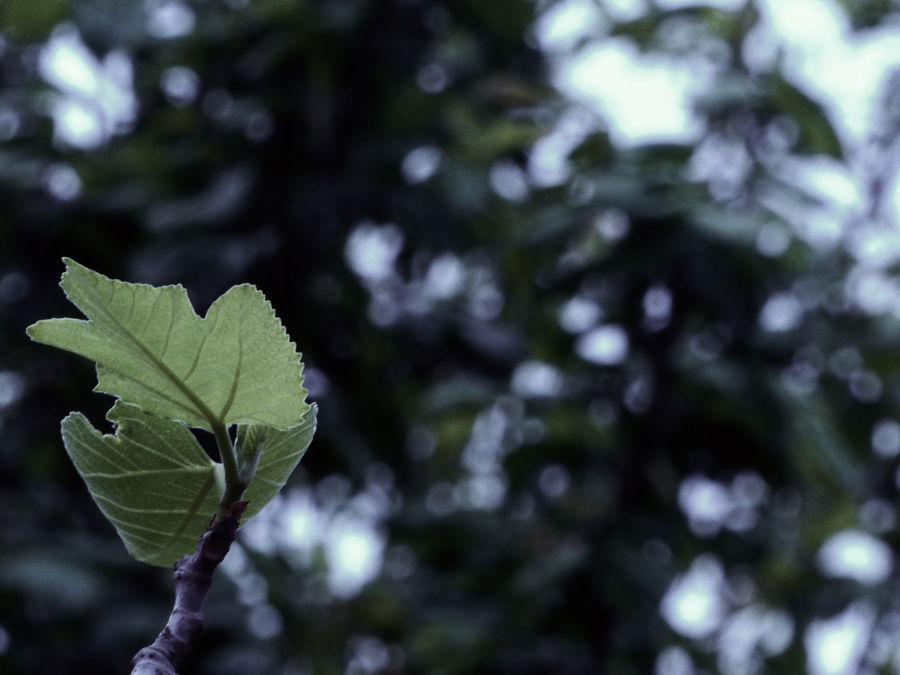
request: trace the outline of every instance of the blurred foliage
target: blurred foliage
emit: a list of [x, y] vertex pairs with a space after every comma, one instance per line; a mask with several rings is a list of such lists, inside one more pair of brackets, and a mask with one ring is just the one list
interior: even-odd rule
[[[716, 76], [694, 105], [703, 133], [692, 143], [616, 147], [602, 119], [554, 93], [534, 27], [553, 2], [390, 0], [227, 0], [203, 3], [11, 0], [0, 4], [0, 510], [0, 671], [117, 673], [158, 632], [171, 604], [169, 575], [129, 560], [61, 449], [57, 422], [75, 408], [100, 425], [109, 399], [85, 394], [95, 379], [88, 364], [27, 342], [23, 328], [34, 320], [69, 313], [57, 283], [65, 254], [113, 277], [156, 284], [182, 282], [201, 309], [235, 282], [250, 281], [264, 290], [310, 365], [308, 385], [320, 408], [320, 431], [281, 503], [310, 498], [321, 513], [370, 519], [385, 548], [380, 574], [354, 594], [330, 588], [328, 547], [284, 544], [291, 521], [272, 517], [269, 538], [246, 532], [208, 598], [207, 633], [187, 672], [202, 673], [674, 673], [686, 657], [705, 671], [802, 673], [807, 627], [863, 599], [876, 609], [868, 668], [897, 673], [894, 653], [875, 647], [897, 633], [896, 575], [873, 586], [826, 577], [815, 563], [817, 550], [835, 532], [856, 528], [897, 544], [893, 450], [872, 453], [873, 429], [895, 416], [900, 399], [897, 319], [890, 302], [876, 302], [895, 282], [895, 268], [870, 269], [842, 245], [886, 213], [883, 183], [896, 150], [897, 91], [885, 89], [878, 127], [859, 147], [848, 147], [823, 108], [784, 73], [777, 58], [768, 69], [747, 65], [745, 41], [760, 18], [753, 1], [737, 12], [662, 8], [606, 28], [650, 53], [707, 58]], [[75, 35], [134, 98], [132, 114], [91, 113], [106, 125], [102, 142], [79, 148], [61, 138], [58, 115], [66, 93], [40, 73], [47, 42]], [[669, 593], [695, 565], [718, 571], [722, 614], [703, 635], [680, 632], [661, 613]], [[856, 168], [867, 157], [866, 214], [833, 213], [825, 196], [798, 178], [805, 167]], [[730, 626], [769, 607], [784, 619], [775, 638], [746, 638], [737, 657]], [[857, 31], [898, 20], [896, 2], [843, 2]], [[731, 494], [727, 509], [699, 517], [684, 505], [689, 485]], [[557, 180], [536, 180], [535, 167], [550, 153], [564, 169]], [[553, 146], [559, 128], [574, 118], [579, 129]]]

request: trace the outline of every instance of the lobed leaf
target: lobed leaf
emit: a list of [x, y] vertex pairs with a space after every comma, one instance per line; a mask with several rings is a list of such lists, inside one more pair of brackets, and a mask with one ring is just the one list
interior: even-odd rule
[[103, 435], [79, 412], [70, 413], [62, 422], [62, 436], [66, 450], [98, 506], [115, 528], [130, 554], [137, 559], [150, 564], [171, 566], [180, 556], [195, 549], [198, 538], [216, 511], [220, 492], [216, 477], [222, 468], [207, 456], [189, 429], [182, 424], [149, 414], [137, 407], [117, 401], [107, 414], [107, 419], [117, 425], [116, 435]]
[[308, 411], [300, 357], [273, 309], [259, 289], [247, 284], [234, 286], [212, 304], [204, 319], [196, 315], [182, 285], [157, 287], [112, 280], [69, 259], [63, 259], [67, 268], [60, 283], [68, 298], [84, 313], [88, 320], [54, 319], [39, 321], [26, 330], [34, 340], [82, 355], [97, 362], [98, 389], [158, 415], [184, 421], [188, 426], [212, 429], [213, 424], [253, 423], [286, 429], [299, 425]]
[[[183, 555], [194, 550], [199, 538], [215, 515], [223, 484], [222, 466], [208, 457], [189, 429], [182, 424], [149, 414], [137, 407], [117, 401], [106, 417], [117, 426], [115, 435], [103, 435], [80, 413], [72, 413], [62, 421], [62, 435], [66, 450], [101, 511], [113, 525], [131, 555], [139, 560], [153, 565], [170, 566]], [[309, 407], [300, 424], [287, 430], [247, 425], [239, 428], [239, 442], [252, 428], [255, 441], [260, 445], [258, 470], [243, 498], [250, 502], [241, 522], [246, 522], [278, 493], [306, 451], [315, 431], [317, 407]]]

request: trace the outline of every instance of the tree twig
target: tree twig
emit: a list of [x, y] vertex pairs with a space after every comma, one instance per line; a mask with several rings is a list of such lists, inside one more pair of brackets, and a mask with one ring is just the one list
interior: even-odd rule
[[139, 650], [132, 661], [132, 675], [177, 675], [177, 669], [198, 640], [203, 630], [204, 615], [202, 607], [212, 581], [215, 570], [224, 558], [234, 540], [240, 519], [247, 506], [247, 501], [237, 501], [232, 503], [227, 513], [215, 519], [199, 540], [196, 551], [179, 559], [174, 566], [175, 603], [165, 627], [152, 644]]

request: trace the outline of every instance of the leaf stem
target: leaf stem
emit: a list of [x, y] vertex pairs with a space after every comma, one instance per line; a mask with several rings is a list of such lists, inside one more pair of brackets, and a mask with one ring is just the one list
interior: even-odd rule
[[229, 512], [232, 504], [240, 499], [247, 485], [241, 478], [237, 463], [235, 449], [230, 438], [227, 427], [222, 422], [216, 422], [211, 425], [217, 444], [225, 473], [225, 489], [220, 501], [217, 516], [218, 520]]
[[132, 675], [177, 675], [177, 669], [194, 647], [202, 632], [204, 620], [203, 605], [213, 579], [214, 572], [224, 558], [233, 542], [241, 518], [248, 503], [238, 501], [222, 516], [216, 519], [201, 537], [194, 553], [182, 557], [174, 566], [175, 602], [171, 613], [163, 630], [152, 644], [141, 649], [132, 660]]

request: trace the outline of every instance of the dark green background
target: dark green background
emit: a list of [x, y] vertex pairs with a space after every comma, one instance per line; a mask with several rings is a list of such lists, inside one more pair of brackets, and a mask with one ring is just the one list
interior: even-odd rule
[[[540, 4], [516, 0], [197, 1], [195, 30], [181, 38], [155, 39], [144, 28], [151, 2], [5, 0], [0, 6], [0, 106], [18, 114], [18, 127], [0, 147], [0, 365], [10, 404], [0, 410], [0, 670], [4, 673], [118, 673], [159, 630], [171, 604], [169, 573], [130, 561], [63, 453], [58, 420], [76, 408], [100, 425], [111, 400], [94, 393], [91, 364], [27, 341], [23, 328], [37, 319], [74, 314], [57, 285], [64, 254], [112, 277], [151, 283], [184, 283], [199, 311], [235, 282], [251, 281], [265, 292], [318, 378], [319, 433], [288, 488], [311, 489], [323, 508], [339, 508], [374, 484], [387, 489], [392, 507], [379, 526], [387, 541], [387, 563], [381, 575], [353, 598], [332, 597], [322, 550], [303, 561], [246, 548], [250, 565], [284, 623], [276, 637], [261, 639], [245, 626], [255, 601], [242, 602], [239, 585], [221, 573], [208, 601], [208, 631], [185, 673], [653, 673], [660, 650], [680, 645], [706, 673], [722, 670], [719, 633], [694, 641], [674, 632], [659, 615], [660, 600], [672, 581], [704, 552], [722, 563], [728, 615], [755, 606], [785, 610], [794, 622], [790, 646], [774, 656], [755, 648], [737, 672], [800, 673], [804, 668], [806, 626], [864, 597], [877, 611], [879, 631], [896, 641], [897, 578], [872, 587], [821, 575], [814, 556], [829, 535], [849, 527], [867, 530], [896, 545], [894, 463], [871, 452], [872, 427], [897, 413], [900, 334], [896, 317], [863, 313], [846, 296], [853, 260], [842, 246], [811, 247], [793, 235], [781, 256], [763, 256], [755, 247], [761, 228], [794, 231], [770, 209], [772, 195], [813, 211], [820, 205], [777, 168], [791, 155], [857, 163], [864, 147], [871, 154], [869, 195], [877, 206], [900, 126], [896, 77], [873, 105], [879, 123], [865, 146], [842, 147], [825, 112], [774, 69], [751, 74], [743, 60], [742, 42], [759, 18], [753, 4], [735, 14], [707, 9], [652, 12], [612, 28], [649, 53], [671, 49], [668, 32], [682, 24], [721, 50], [721, 76], [696, 108], [707, 129], [697, 144], [616, 148], [602, 132], [592, 133], [571, 152], [572, 175], [560, 186], [531, 190], [523, 201], [503, 200], [487, 180], [496, 161], [525, 166], [532, 143], [547, 133], [569, 106], [547, 84], [547, 66], [530, 33]], [[98, 59], [119, 48], [131, 57], [138, 113], [132, 129], [87, 152], [54, 143], [47, 86], [37, 72], [40, 45], [60, 21], [72, 22]], [[697, 534], [677, 503], [683, 478], [697, 474], [724, 485], [758, 476], [766, 488], [747, 525]], [[387, 325], [369, 320], [372, 293], [348, 266], [344, 246], [356, 225], [393, 223], [404, 239], [392, 278], [378, 287], [379, 308], [394, 317]], [[627, 361], [603, 367], [575, 355], [576, 337], [560, 328], [559, 311], [575, 295], [594, 301], [630, 337]], [[451, 488], [470, 484], [464, 450], [471, 441], [500, 449], [505, 496], [498, 508], [433, 508]], [[691, 179], [687, 164], [702, 141], [742, 149], [750, 164], [732, 185]], [[464, 289], [450, 298], [422, 301], [423, 280], [433, 259], [454, 253], [467, 270]], [[552, 396], [530, 399], [510, 387], [518, 365], [532, 359], [558, 368], [563, 386]], [[798, 326], [782, 333], [761, 330], [759, 312], [773, 294], [786, 293], [804, 307]], [[200, 96], [188, 105], [172, 105], [159, 86], [160, 75], [172, 66], [187, 66], [199, 74]], [[400, 168], [408, 152], [425, 145], [441, 149], [438, 173], [422, 184], [407, 183]], [[897, 3], [845, 1], [856, 31], [898, 20]], [[46, 186], [58, 166], [71, 165], [83, 185], [77, 198], [59, 201]], [[648, 321], [642, 303], [649, 288], [667, 287], [673, 302], [668, 321]], [[426, 94], [416, 80], [436, 68], [448, 77], [446, 89]], [[629, 227], [621, 239], [606, 237], [596, 223], [625, 214]], [[483, 312], [485, 288], [503, 294], [499, 313]], [[860, 382], [876, 376], [880, 395], [859, 397]]]

